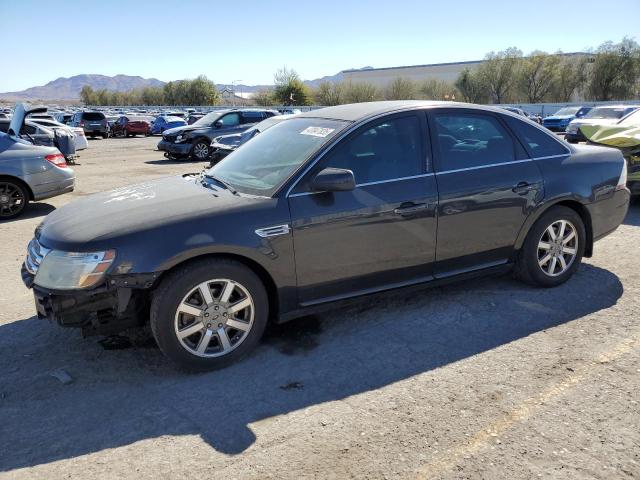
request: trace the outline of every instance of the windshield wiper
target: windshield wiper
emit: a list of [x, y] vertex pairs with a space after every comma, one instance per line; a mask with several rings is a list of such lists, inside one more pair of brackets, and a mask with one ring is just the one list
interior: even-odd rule
[[209, 179], [213, 180], [217, 182], [230, 191], [233, 195], [238, 195], [238, 192], [227, 182], [213, 175], [209, 174], [204, 174], [203, 177]]

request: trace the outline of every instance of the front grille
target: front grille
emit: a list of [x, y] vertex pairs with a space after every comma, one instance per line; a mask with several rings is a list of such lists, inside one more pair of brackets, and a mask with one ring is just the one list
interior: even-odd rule
[[29, 244], [25, 261], [25, 266], [29, 273], [33, 275], [36, 274], [41, 263], [44, 258], [51, 250], [46, 248], [40, 244], [36, 238], [33, 238]]

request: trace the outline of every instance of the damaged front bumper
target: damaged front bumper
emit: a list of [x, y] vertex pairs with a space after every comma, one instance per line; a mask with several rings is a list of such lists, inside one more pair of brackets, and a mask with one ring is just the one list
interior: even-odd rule
[[156, 273], [112, 276], [99, 286], [88, 290], [57, 291], [40, 287], [34, 283], [34, 277], [23, 264], [21, 270], [22, 279], [26, 286], [33, 289], [35, 304], [38, 318], [46, 319], [64, 327], [82, 328], [83, 335], [111, 335], [127, 329], [143, 325], [148, 318], [149, 300], [149, 291], [155, 283], [158, 277]]

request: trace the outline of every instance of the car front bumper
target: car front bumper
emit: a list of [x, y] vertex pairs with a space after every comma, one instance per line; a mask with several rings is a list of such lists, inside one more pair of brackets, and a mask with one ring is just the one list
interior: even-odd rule
[[565, 140], [569, 141], [582, 142], [586, 141], [586, 137], [584, 136], [580, 130], [579, 130], [575, 132], [566, 132], [565, 135]]
[[163, 139], [159, 142], [157, 146], [158, 150], [163, 151], [171, 155], [178, 156], [188, 156], [190, 153], [192, 145], [189, 143], [175, 143], [167, 141]]

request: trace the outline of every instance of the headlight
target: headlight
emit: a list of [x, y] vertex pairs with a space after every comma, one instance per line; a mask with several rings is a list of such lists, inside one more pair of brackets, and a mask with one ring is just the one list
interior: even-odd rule
[[574, 124], [569, 124], [566, 130], [569, 133], [577, 133], [578, 129], [578, 126]]
[[52, 250], [44, 258], [38, 269], [34, 283], [41, 287], [59, 290], [87, 288], [92, 287], [102, 280], [106, 272], [115, 259], [115, 250], [110, 250], [102, 252], [82, 253], [65, 252]]
[[184, 142], [188, 138], [187, 134], [179, 134], [176, 138], [176, 143]]

